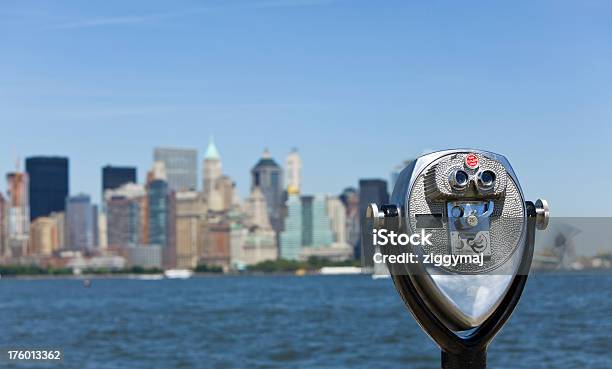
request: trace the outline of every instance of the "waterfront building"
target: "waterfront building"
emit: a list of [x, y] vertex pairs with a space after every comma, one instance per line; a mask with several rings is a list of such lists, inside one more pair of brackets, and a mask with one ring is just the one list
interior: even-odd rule
[[58, 225], [55, 219], [46, 216], [44, 217], [39, 217], [34, 220], [31, 225], [30, 240], [28, 254], [31, 255], [39, 255], [46, 256], [50, 255], [55, 251], [59, 249]]
[[247, 264], [245, 260], [244, 251], [244, 246], [246, 238], [248, 234], [248, 227], [241, 222], [232, 222], [230, 225], [230, 268], [236, 270], [243, 270]]
[[215, 210], [220, 207], [222, 211], [226, 211], [231, 209], [234, 202], [235, 196], [235, 183], [228, 175], [223, 175], [218, 179], [216, 187], [216, 192], [218, 195], [218, 200], [221, 206], [216, 206]]
[[220, 156], [212, 138], [211, 137], [206, 151], [203, 164], [203, 192], [209, 209], [216, 212], [223, 211], [227, 211], [231, 208], [234, 201], [235, 188], [235, 184], [230, 177], [222, 174], [222, 164]]
[[351, 246], [346, 243], [333, 243], [325, 247], [305, 247], [301, 249], [299, 255], [298, 259], [303, 261], [307, 260], [312, 257], [334, 261], [341, 261], [348, 260], [353, 258], [353, 250]]
[[68, 233], [67, 229], [66, 214], [65, 212], [52, 212], [49, 216], [55, 224], [56, 235], [57, 239], [57, 250], [66, 249], [68, 246], [67, 238]]
[[126, 248], [127, 254], [127, 258], [126, 262], [127, 266], [132, 267], [138, 266], [144, 268], [162, 268], [163, 264], [163, 249], [158, 245], [132, 245]]
[[303, 232], [303, 223], [302, 219], [303, 213], [302, 206], [302, 202], [298, 193], [296, 192], [291, 192], [288, 194], [287, 207], [287, 216], [285, 219], [285, 229], [280, 235], [280, 256], [282, 259], [293, 260], [297, 260], [300, 254], [300, 250], [302, 246]]
[[356, 251], [360, 245], [361, 229], [360, 231], [359, 202], [359, 198], [358, 191], [354, 188], [350, 187], [343, 190], [342, 194], [339, 197], [345, 207], [346, 213], [346, 242], [353, 247], [355, 255], [360, 255]]
[[27, 173], [17, 172], [7, 173], [7, 215], [8, 237], [15, 239], [27, 239], [29, 232], [30, 222], [29, 192], [28, 177]]
[[194, 149], [172, 148], [163, 148], [159, 147], [154, 149], [154, 161], [164, 163], [166, 173], [168, 188], [173, 191], [190, 190], [197, 190], [197, 151]]
[[222, 175], [222, 165], [219, 153], [212, 137], [211, 137], [209, 141], [207, 149], [204, 156], [203, 167], [203, 192], [206, 200], [210, 203], [214, 191], [215, 193], [217, 182]]
[[245, 237], [240, 257], [241, 262], [246, 265], [253, 265], [265, 261], [278, 259], [278, 250], [275, 233], [270, 229], [266, 230], [254, 228], [250, 228]]
[[65, 211], [66, 202], [69, 192], [69, 165], [68, 158], [62, 157], [50, 157], [38, 156], [26, 158], [26, 169], [29, 179], [29, 187], [30, 221], [40, 216], [47, 216], [52, 212], [61, 212]]
[[195, 268], [197, 265], [199, 244], [203, 241], [202, 224], [206, 221], [207, 209], [205, 200], [203, 194], [193, 191], [181, 191], [176, 193], [176, 264], [178, 268]]
[[7, 202], [1, 192], [0, 194], [0, 261], [9, 256], [8, 245], [8, 238], [7, 215], [8, 211], [7, 206]]
[[219, 266], [226, 270], [230, 269], [231, 261], [230, 228], [231, 224], [225, 216], [218, 214], [211, 217], [209, 216], [208, 220], [203, 228], [203, 237], [202, 250], [199, 262], [201, 264], [212, 266]]
[[290, 188], [300, 193], [302, 186], [301, 185], [302, 180], [301, 176], [302, 164], [300, 156], [296, 148], [293, 148], [289, 155], [287, 157], [285, 163], [285, 184], [288, 190]]
[[275, 232], [279, 233], [283, 228], [283, 201], [284, 191], [282, 171], [280, 167], [272, 158], [267, 148], [261, 158], [251, 170], [251, 190], [256, 187], [259, 187], [265, 198], [270, 222]]
[[71, 250], [90, 250], [95, 246], [94, 239], [95, 232], [94, 225], [97, 225], [97, 218], [94, 217], [97, 213], [91, 203], [89, 195], [84, 194], [77, 195], [66, 198], [66, 221], [68, 232], [68, 245]]
[[346, 233], [347, 229], [346, 224], [346, 209], [340, 198], [333, 196], [328, 196], [326, 199], [327, 213], [329, 220], [334, 243], [335, 242], [340, 243], [347, 243], [347, 238]]
[[147, 243], [161, 246], [163, 251], [163, 263], [165, 268], [173, 268], [176, 264], [175, 241], [175, 228], [176, 224], [175, 215], [175, 204], [174, 193], [169, 187], [168, 183], [161, 179], [154, 179], [147, 184], [148, 224], [148, 236]]
[[244, 205], [244, 209], [247, 217], [251, 226], [255, 226], [262, 229], [271, 229], [271, 226], [268, 215], [266, 200], [264, 196], [259, 187], [254, 187], [251, 191], [250, 196], [246, 200]]
[[108, 190], [105, 192], [106, 214], [106, 228], [107, 246], [120, 247], [129, 245], [145, 243], [147, 236], [145, 233], [145, 223], [148, 223], [147, 219], [148, 213], [146, 207], [147, 198], [144, 186], [132, 183], [127, 183], [113, 190]]
[[98, 214], [98, 247], [103, 250], [108, 248], [108, 240], [107, 217], [106, 213], [102, 212]]
[[[324, 247], [333, 244], [333, 239], [330, 219], [328, 215], [326, 199], [325, 195], [315, 195], [311, 200], [310, 218], [309, 222], [312, 227], [304, 233], [311, 232], [310, 238], [311, 242], [310, 244], [304, 243], [304, 246]], [[303, 205], [303, 210], [307, 207]], [[306, 219], [304, 215], [303, 219]]]
[[233, 268], [240, 269], [245, 266], [259, 263], [268, 260], [276, 260], [279, 253], [276, 234], [271, 227], [268, 217], [265, 199], [259, 187], [255, 187], [245, 202], [244, 220], [237, 222], [233, 222], [230, 230], [231, 246], [231, 263]]

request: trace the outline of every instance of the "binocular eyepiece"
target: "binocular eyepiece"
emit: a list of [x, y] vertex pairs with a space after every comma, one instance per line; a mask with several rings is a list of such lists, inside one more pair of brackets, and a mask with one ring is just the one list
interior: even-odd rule
[[[390, 273], [398, 293], [424, 329], [442, 347], [443, 367], [472, 363], [468, 367], [485, 367], [487, 345], [508, 318], [520, 298], [531, 263], [536, 229], [545, 229], [548, 223], [549, 211], [546, 201], [538, 199], [535, 203], [525, 200], [518, 179], [506, 158], [502, 155], [480, 150], [457, 149], [437, 152], [422, 156], [414, 161], [399, 174], [389, 204], [371, 204], [366, 211], [366, 218], [374, 229], [386, 229], [405, 234], [426, 233], [431, 242], [417, 245], [380, 247], [380, 253]], [[408, 253], [417, 257], [408, 262], [392, 262], [401, 259], [397, 256]], [[450, 260], [450, 263], [432, 263], [431, 260]], [[363, 239], [362, 244], [367, 245], [369, 240]], [[373, 233], [365, 230], [364, 235]]]

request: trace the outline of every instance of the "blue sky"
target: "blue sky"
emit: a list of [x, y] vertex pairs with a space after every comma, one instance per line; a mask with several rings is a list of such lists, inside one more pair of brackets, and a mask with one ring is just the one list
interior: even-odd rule
[[214, 136], [223, 159], [224, 171], [235, 179], [242, 195], [247, 194], [250, 169], [266, 146], [280, 163], [292, 147], [298, 147], [303, 157], [304, 192], [337, 193], [363, 177], [389, 177], [390, 170], [398, 163], [428, 150], [470, 146], [502, 153], [511, 160], [528, 199], [548, 198], [555, 215], [612, 216], [611, 166], [612, 130], [612, 5], [604, 1], [453, 2], [272, 0], [227, 1], [112, 1], [96, 2], [66, 1], [3, 1], [0, 12], [0, 174], [14, 169], [15, 155], [53, 154], [71, 157], [71, 193], [86, 192], [99, 199], [101, 165], [137, 165], [141, 180], [151, 164], [154, 145], [198, 148], [201, 159], [210, 134]]

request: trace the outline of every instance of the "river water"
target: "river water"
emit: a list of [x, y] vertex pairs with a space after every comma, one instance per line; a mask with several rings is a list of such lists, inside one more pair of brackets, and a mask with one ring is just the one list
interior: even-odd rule
[[[439, 368], [439, 349], [420, 329], [404, 306], [389, 280], [373, 280], [367, 276], [258, 276], [220, 277], [179, 280], [96, 279], [86, 288], [82, 281], [67, 279], [41, 280], [0, 280], [0, 347], [39, 348], [47, 347], [63, 349], [63, 361], [52, 363], [0, 363], [2, 367], [29, 368], [367, 368]], [[612, 274], [538, 274], [531, 277], [517, 310], [490, 346], [488, 359], [490, 368], [612, 368]]]

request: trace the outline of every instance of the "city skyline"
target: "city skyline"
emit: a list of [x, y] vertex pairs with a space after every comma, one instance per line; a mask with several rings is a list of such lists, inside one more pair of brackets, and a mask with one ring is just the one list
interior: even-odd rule
[[15, 156], [58, 155], [71, 158], [71, 193], [87, 192], [99, 203], [100, 168], [106, 164], [137, 166], [140, 183], [150, 164], [154, 146], [198, 149], [200, 165], [209, 136], [214, 135], [224, 162], [224, 172], [235, 179], [242, 198], [249, 193], [249, 170], [266, 146], [280, 164], [292, 147], [299, 147], [303, 160], [303, 193], [339, 193], [345, 186], [357, 186], [358, 178], [389, 178], [391, 170], [405, 159], [414, 158], [425, 151], [462, 147], [485, 149], [507, 156], [531, 199], [545, 192], [557, 216], [611, 216], [612, 193], [603, 190], [588, 206], [579, 194], [602, 188], [612, 182], [612, 172], [601, 170], [602, 163], [611, 162], [612, 78], [607, 61], [612, 59], [612, 45], [608, 41], [610, 4], [541, 2], [522, 5], [496, 4], [444, 4], [397, 2], [386, 8], [362, 1], [275, 1], [235, 1], [202, 3], [149, 1], [94, 3], [53, 2], [34, 10], [22, 2], [7, 2], [0, 13], [2, 37], [0, 67], [0, 173], [14, 171]]

